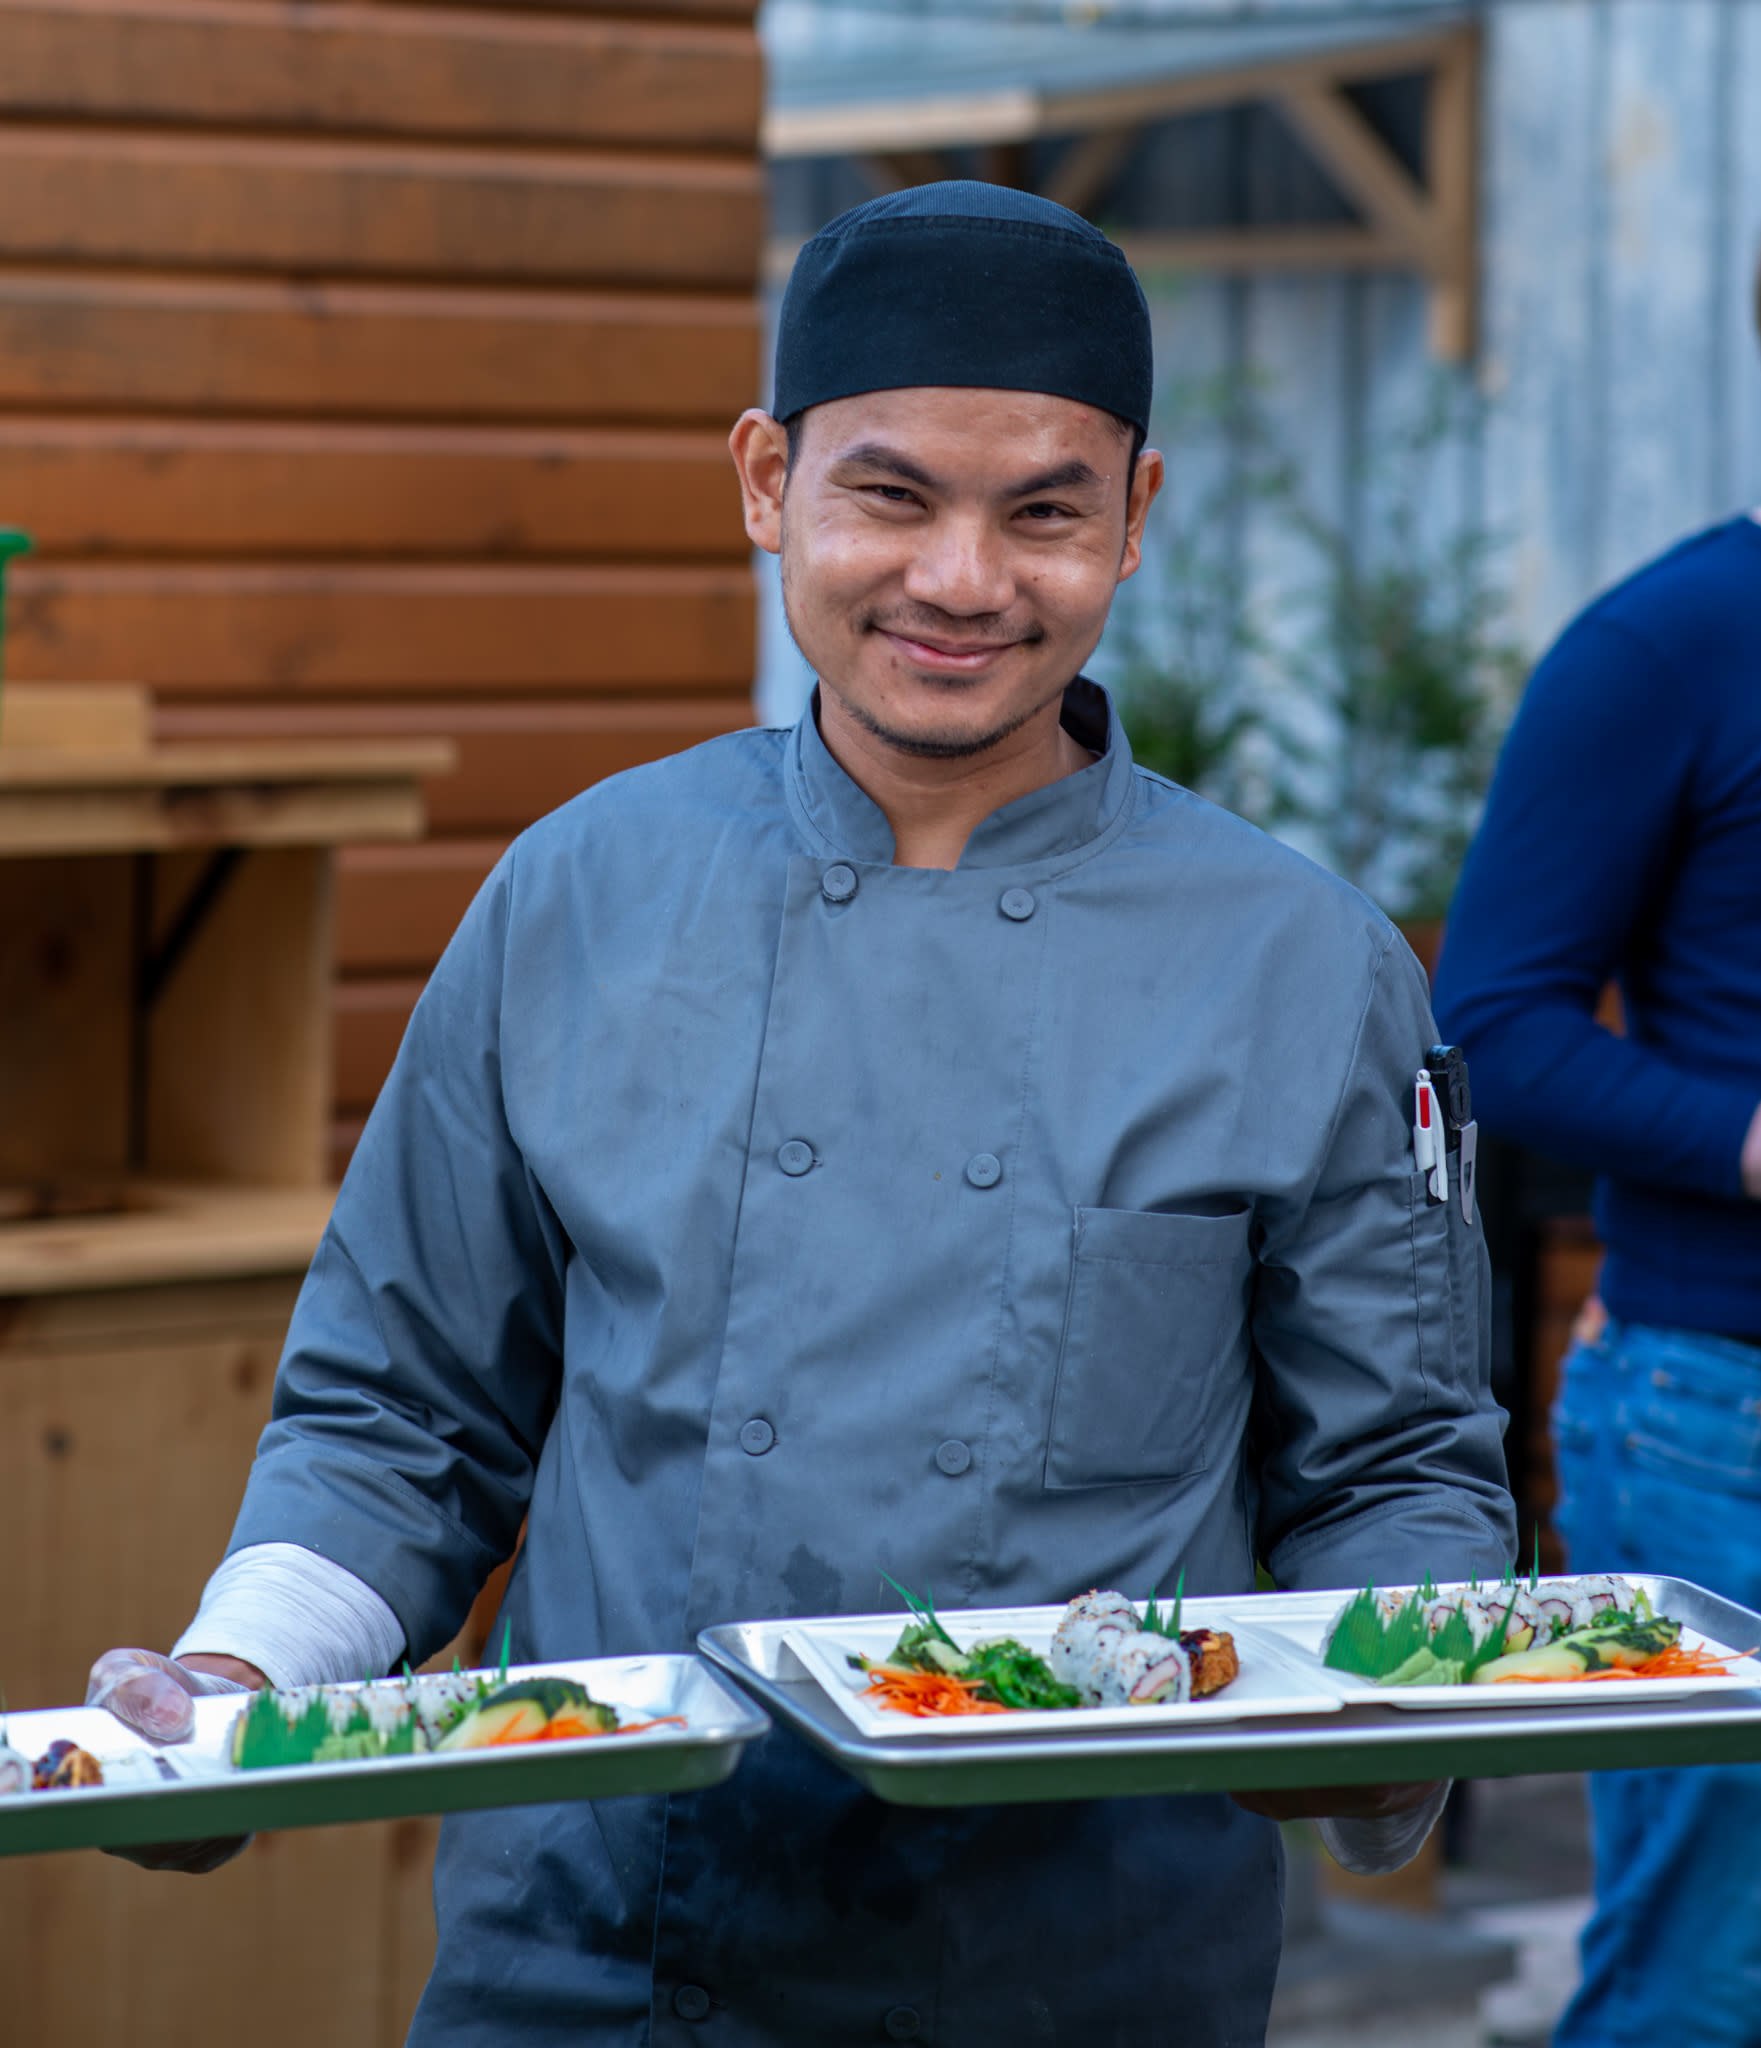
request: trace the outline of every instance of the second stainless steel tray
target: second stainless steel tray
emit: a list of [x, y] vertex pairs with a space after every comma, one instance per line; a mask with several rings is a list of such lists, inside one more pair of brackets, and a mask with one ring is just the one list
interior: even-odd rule
[[[1610, 1686], [1582, 1705], [1533, 1705], [1497, 1712], [1465, 1707], [1418, 1714], [1355, 1698], [1343, 1712], [1139, 1730], [1084, 1730], [1078, 1714], [1059, 1732], [891, 1738], [863, 1735], [789, 1647], [786, 1637], [798, 1621], [727, 1624], [703, 1631], [698, 1648], [779, 1718], [883, 1799], [911, 1805], [969, 1805], [1210, 1791], [1273, 1789], [1670, 1765], [1761, 1761], [1761, 1690], [1646, 1703], [1622, 1703]], [[1330, 1592], [1187, 1601], [1187, 1625], [1228, 1628], [1233, 1620], [1280, 1628], [1297, 1639], [1335, 1611], [1346, 1596]], [[1761, 1642], [1761, 1616], [1681, 1579], [1635, 1576], [1659, 1607], [1708, 1637], [1743, 1651]], [[960, 1615], [943, 1615], [959, 1633]]]
[[685, 1727], [459, 1752], [239, 1771], [223, 1762], [229, 1731], [244, 1701], [237, 1694], [196, 1701], [196, 1728], [189, 1742], [158, 1749], [101, 1710], [80, 1707], [15, 1713], [4, 1718], [8, 1741], [27, 1756], [39, 1756], [55, 1739], [71, 1740], [114, 1768], [115, 1784], [0, 1796], [0, 1856], [68, 1849], [200, 1840], [283, 1828], [393, 1818], [512, 1805], [694, 1790], [717, 1783], [735, 1770], [746, 1744], [768, 1732], [768, 1720], [749, 1700], [690, 1655], [655, 1655], [516, 1667], [509, 1677], [560, 1676], [578, 1681], [628, 1719], [683, 1715]]

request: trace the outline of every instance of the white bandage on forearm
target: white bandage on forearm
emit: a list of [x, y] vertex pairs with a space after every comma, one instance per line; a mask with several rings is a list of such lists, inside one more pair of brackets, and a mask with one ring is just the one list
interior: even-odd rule
[[232, 1656], [256, 1666], [276, 1687], [325, 1682], [351, 1682], [387, 1674], [405, 1652], [404, 1632], [389, 1606], [373, 1589], [343, 1567], [298, 1545], [276, 1542], [245, 1547], [223, 1561], [206, 1585], [197, 1616], [173, 1647], [172, 1655], [201, 1654]]
[[1380, 1876], [1398, 1870], [1416, 1856], [1442, 1812], [1451, 1784], [1440, 1783], [1424, 1803], [1408, 1811], [1376, 1818], [1340, 1817], [1319, 1820], [1316, 1824], [1323, 1845], [1340, 1867], [1357, 1876]]

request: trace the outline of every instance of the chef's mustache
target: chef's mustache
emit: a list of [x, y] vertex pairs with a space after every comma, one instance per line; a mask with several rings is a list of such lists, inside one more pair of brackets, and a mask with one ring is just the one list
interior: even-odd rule
[[903, 637], [932, 641], [945, 640], [970, 650], [985, 645], [1003, 646], [1036, 643], [1044, 637], [1043, 627], [1029, 620], [1012, 626], [1003, 615], [953, 615], [930, 608], [920, 608], [905, 612], [869, 613], [862, 620], [863, 629], [888, 632]]

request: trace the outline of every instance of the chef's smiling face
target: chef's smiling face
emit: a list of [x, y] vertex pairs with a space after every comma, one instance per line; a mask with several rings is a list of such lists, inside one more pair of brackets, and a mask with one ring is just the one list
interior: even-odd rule
[[815, 406], [801, 417], [792, 467], [782, 427], [761, 411], [745, 414], [731, 439], [754, 542], [781, 555], [785, 605], [792, 634], [837, 709], [892, 749], [921, 758], [969, 759], [993, 749], [1036, 719], [1055, 723], [1063, 692], [1099, 641], [1115, 589], [1138, 566], [1144, 518], [1161, 482], [1161, 457], [1145, 453], [1128, 488], [1130, 432], [1108, 412], [1049, 395], [962, 388], [916, 388], [872, 393]]

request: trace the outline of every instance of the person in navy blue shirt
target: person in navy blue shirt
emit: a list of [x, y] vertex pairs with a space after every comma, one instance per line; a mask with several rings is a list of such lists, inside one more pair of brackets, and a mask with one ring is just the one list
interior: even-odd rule
[[[1597, 1174], [1596, 1218], [1606, 1251], [1596, 1296], [1580, 1319], [1554, 1415], [1562, 1533], [1575, 1568], [1676, 1574], [1761, 1606], [1761, 522], [1738, 517], [1686, 541], [1589, 606], [1536, 670], [1511, 730], [1452, 909], [1434, 996], [1440, 1025], [1469, 1055], [1477, 1111], [1486, 1128]], [[1761, 2044], [1761, 1767], [1603, 1773], [1592, 1776], [1597, 1905], [1583, 1939], [1584, 1979], [1556, 2034], [1556, 2048], [1634, 2041]], [[1610, 980], [1620, 989], [1624, 1036], [1597, 1022], [1598, 999]]]

